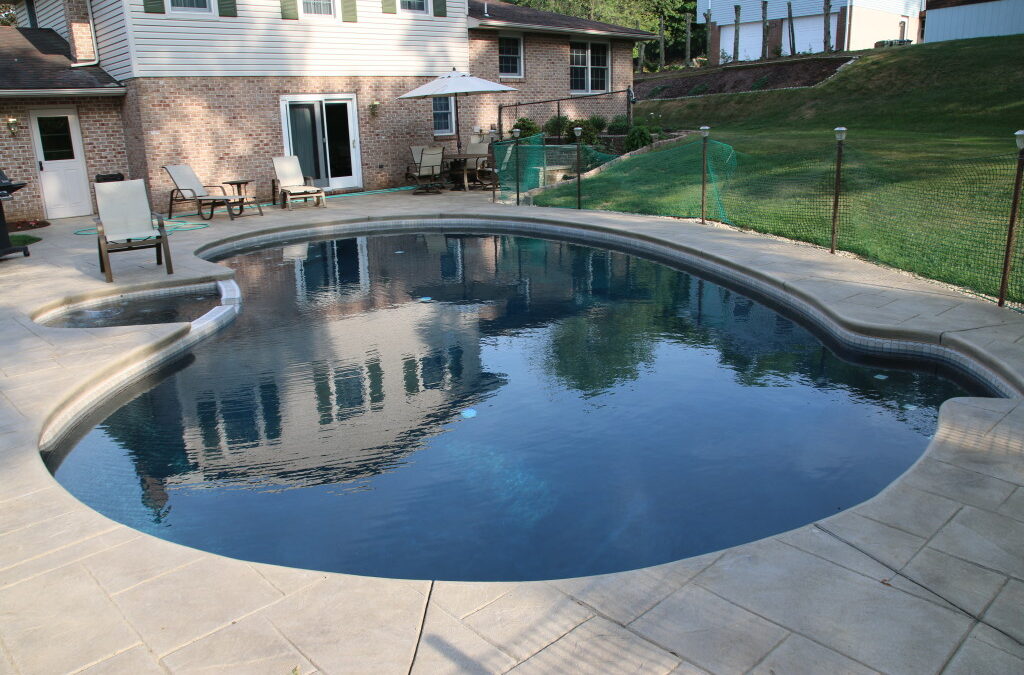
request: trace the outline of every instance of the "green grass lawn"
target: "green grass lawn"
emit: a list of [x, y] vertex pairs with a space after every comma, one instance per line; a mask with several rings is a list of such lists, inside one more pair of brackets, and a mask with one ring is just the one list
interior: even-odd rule
[[41, 239], [30, 235], [18, 234], [11, 234], [10, 239], [13, 246], [26, 246], [41, 241]]
[[[835, 145], [832, 127], [848, 126], [840, 247], [872, 259], [990, 294], [997, 290], [1012, 185], [1015, 147], [1012, 135], [1024, 122], [1024, 35], [961, 41], [867, 52], [828, 82], [816, 88], [643, 103], [636, 107], [637, 119], [651, 119], [669, 128], [713, 127], [712, 138], [730, 147], [713, 144], [711, 165], [716, 179], [709, 201], [709, 216], [743, 227], [822, 244], [829, 240], [832, 173]], [[696, 139], [657, 152], [638, 156], [584, 182], [585, 207], [660, 215], [699, 216], [700, 192], [700, 147]], [[575, 207], [575, 187], [567, 186], [539, 195], [537, 204], [549, 206]], [[1024, 268], [1011, 289], [1016, 300], [1024, 300]]]

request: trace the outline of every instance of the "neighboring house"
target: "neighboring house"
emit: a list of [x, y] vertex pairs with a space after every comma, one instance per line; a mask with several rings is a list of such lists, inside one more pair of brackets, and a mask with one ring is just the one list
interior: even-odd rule
[[[0, 28], [0, 119], [15, 118], [14, 134], [0, 134], [0, 167], [13, 179], [31, 183], [6, 205], [9, 218], [86, 216], [94, 211], [89, 183], [99, 173], [119, 173], [148, 180], [154, 206], [165, 211], [170, 184], [161, 166], [188, 162], [207, 183], [249, 178], [257, 196], [269, 197], [273, 155], [296, 154], [317, 183], [333, 190], [374, 189], [402, 184], [411, 146], [441, 142], [455, 148], [451, 99], [397, 101], [398, 96], [454, 68], [516, 87], [518, 92], [460, 99], [462, 140], [468, 141], [475, 126], [487, 130], [497, 124], [497, 104], [626, 89], [632, 84], [633, 42], [654, 37], [649, 33], [501, 3], [458, 0], [19, 0], [16, 4], [19, 28]], [[562, 108], [568, 115], [624, 113], [623, 95], [588, 99]], [[541, 123], [554, 114], [554, 106], [531, 106], [521, 111]]]
[[1024, 33], [1024, 0], [927, 0], [926, 19], [923, 41], [930, 42], [979, 37], [1007, 35]]
[[[919, 41], [920, 16], [924, 6], [924, 0], [831, 0], [829, 16], [830, 47], [834, 50], [854, 50], [871, 48], [877, 41], [903, 39]], [[760, 0], [697, 0], [697, 21], [704, 22], [704, 12], [711, 8], [711, 23], [709, 27], [708, 50], [710, 64], [715, 65], [732, 58], [735, 30], [735, 6], [740, 5], [740, 32], [739, 60], [745, 61], [761, 59], [763, 41], [762, 8]], [[816, 53], [825, 51], [824, 44], [825, 13], [823, 0], [792, 0], [794, 50], [790, 49], [790, 23], [787, 17], [787, 3], [783, 0], [769, 0], [768, 5], [768, 57], [799, 53]]]

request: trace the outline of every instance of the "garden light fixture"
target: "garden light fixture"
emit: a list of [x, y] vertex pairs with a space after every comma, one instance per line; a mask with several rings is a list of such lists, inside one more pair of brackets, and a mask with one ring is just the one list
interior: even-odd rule
[[706, 138], [709, 136], [710, 132], [710, 127], [708, 126], [701, 126], [699, 129], [702, 137]]
[[582, 127], [581, 127], [576, 126], [573, 130], [574, 135], [578, 140], [581, 136], [583, 131]]
[[837, 141], [845, 141], [847, 132], [847, 128], [842, 126], [834, 128], [835, 136]]
[[1015, 136], [1016, 144], [1019, 150], [1024, 150], [1024, 129], [1015, 132]]

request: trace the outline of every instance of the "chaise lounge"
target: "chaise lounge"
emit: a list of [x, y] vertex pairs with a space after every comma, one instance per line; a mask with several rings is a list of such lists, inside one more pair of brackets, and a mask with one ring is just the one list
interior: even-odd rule
[[[201, 218], [205, 220], [211, 219], [217, 206], [223, 205], [232, 219], [243, 212], [245, 205], [255, 206], [263, 216], [262, 207], [254, 197], [246, 195], [229, 195], [223, 185], [204, 185], [189, 165], [168, 165], [162, 167], [168, 174], [176, 187], [171, 191], [168, 208], [168, 219], [173, 218], [173, 208], [175, 203], [194, 203]], [[219, 189], [222, 194], [211, 194], [208, 189]], [[209, 206], [209, 213], [204, 213], [204, 206]]]
[[114, 252], [155, 248], [157, 265], [161, 265], [165, 257], [167, 274], [174, 274], [167, 234], [162, 217], [150, 211], [149, 199], [142, 179], [120, 182], [95, 183], [94, 186], [99, 214], [97, 225], [99, 264], [107, 282], [114, 282], [110, 262], [110, 253]]

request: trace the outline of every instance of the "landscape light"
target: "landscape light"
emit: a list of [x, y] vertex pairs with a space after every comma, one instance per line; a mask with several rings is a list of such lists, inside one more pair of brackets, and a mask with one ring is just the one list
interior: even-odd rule
[[698, 129], [700, 130], [701, 136], [706, 138], [709, 136], [710, 132], [710, 127], [708, 126], [702, 126]]
[[518, 139], [520, 136], [521, 130], [518, 128], [513, 128], [512, 131], [514, 138]]
[[575, 134], [576, 138], [580, 138], [582, 134], [583, 130], [582, 127], [576, 126], [573, 130], [574, 135]]
[[1015, 132], [1015, 137], [1017, 148], [1024, 151], [1024, 129]]
[[837, 141], [844, 141], [846, 137], [847, 133], [847, 127], [837, 127], [833, 130], [835, 131], [835, 136]]

